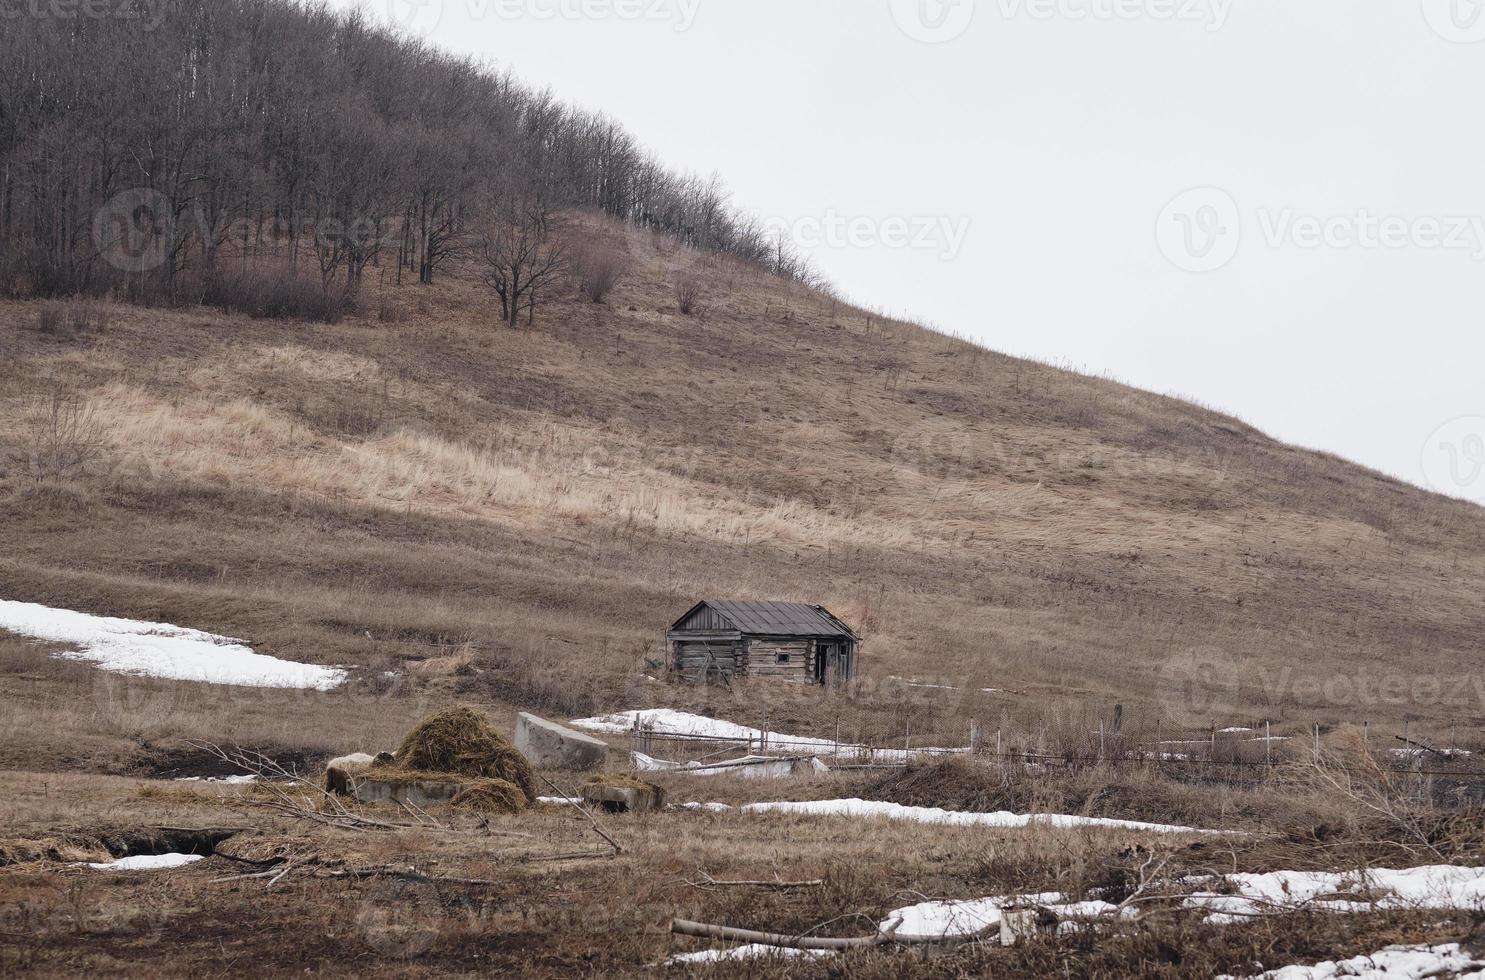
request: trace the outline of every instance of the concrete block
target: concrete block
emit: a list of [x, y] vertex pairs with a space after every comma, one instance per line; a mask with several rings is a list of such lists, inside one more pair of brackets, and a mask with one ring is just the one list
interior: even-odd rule
[[610, 813], [642, 813], [663, 808], [664, 793], [659, 787], [635, 785], [586, 784], [582, 789], [583, 800]]
[[515, 734], [515, 746], [529, 762], [540, 768], [581, 771], [600, 770], [607, 761], [608, 745], [600, 740], [523, 711], [518, 717]]
[[466, 787], [461, 782], [420, 779], [381, 779], [353, 778], [351, 788], [356, 799], [368, 803], [396, 802], [405, 803], [420, 807], [448, 803]]

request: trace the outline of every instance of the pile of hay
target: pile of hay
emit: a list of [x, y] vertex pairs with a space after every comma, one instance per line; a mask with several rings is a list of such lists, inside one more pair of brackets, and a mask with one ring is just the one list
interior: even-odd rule
[[492, 778], [477, 781], [466, 786], [451, 801], [452, 806], [484, 813], [506, 814], [521, 812], [529, 802], [518, 786], [504, 779]]
[[502, 781], [517, 789], [525, 805], [536, 798], [530, 765], [508, 740], [495, 730], [481, 714], [467, 707], [459, 706], [437, 713], [421, 721], [405, 738], [391, 760], [374, 763], [368, 776], [387, 778], [472, 777], [479, 780]]

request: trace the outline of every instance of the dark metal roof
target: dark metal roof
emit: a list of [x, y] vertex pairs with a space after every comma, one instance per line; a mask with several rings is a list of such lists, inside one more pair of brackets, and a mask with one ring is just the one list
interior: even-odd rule
[[[821, 606], [802, 603], [775, 601], [705, 600], [701, 605], [708, 606], [724, 617], [743, 633], [776, 636], [834, 636], [855, 638], [855, 634], [842, 622]], [[696, 606], [680, 620], [689, 619]]]

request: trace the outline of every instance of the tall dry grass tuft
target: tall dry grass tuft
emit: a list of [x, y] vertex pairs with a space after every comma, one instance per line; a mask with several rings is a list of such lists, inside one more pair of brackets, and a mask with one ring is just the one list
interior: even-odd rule
[[45, 301], [39, 305], [36, 312], [36, 329], [40, 334], [61, 338], [69, 338], [84, 334], [95, 334], [105, 332], [109, 323], [109, 312], [104, 304], [88, 297], [77, 296], [70, 299]]

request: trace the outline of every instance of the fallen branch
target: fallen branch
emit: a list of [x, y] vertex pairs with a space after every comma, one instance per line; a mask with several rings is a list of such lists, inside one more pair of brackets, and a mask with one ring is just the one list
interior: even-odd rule
[[751, 887], [779, 890], [819, 887], [824, 886], [824, 879], [818, 879], [795, 881], [769, 880], [718, 880], [705, 872], [701, 872], [699, 881], [687, 881], [688, 886], [702, 888]]
[[488, 879], [428, 875], [411, 866], [377, 866], [348, 868], [338, 867], [339, 861], [325, 861], [318, 855], [310, 855], [291, 860], [266, 870], [212, 879], [210, 883], [215, 884], [254, 880], [269, 879], [266, 887], [271, 888], [282, 879], [296, 872], [313, 870], [313, 877], [325, 879], [349, 879], [386, 878], [423, 883], [483, 886], [499, 886], [507, 883]]
[[891, 940], [881, 934], [866, 937], [848, 938], [833, 938], [794, 936], [743, 929], [676, 919], [671, 922], [671, 933], [689, 936], [745, 944], [754, 944], [783, 948], [813, 950], [842, 950], [874, 947]]
[[583, 813], [591, 825], [594, 831], [612, 847], [614, 855], [624, 853], [624, 848], [601, 828], [591, 809], [581, 801], [581, 797], [575, 797], [560, 788], [544, 776], [539, 776], [555, 793], [571, 801], [577, 801], [570, 804]]
[[671, 932], [676, 934], [744, 944], [752, 944], [803, 950], [843, 950], [869, 948], [885, 945], [948, 945], [971, 942], [981, 937], [982, 933], [963, 935], [929, 937], [925, 936], [897, 936], [897, 930], [902, 923], [899, 918], [890, 929], [869, 936], [838, 938], [770, 933], [677, 919], [671, 922]]
[[318, 873], [315, 877], [328, 878], [385, 878], [422, 883], [485, 886], [499, 886], [509, 883], [488, 879], [482, 879], [428, 875], [411, 868], [388, 867], [378, 867], [342, 869]]
[[589, 851], [587, 852], [577, 852], [553, 855], [531, 855], [521, 856], [514, 859], [517, 863], [534, 863], [610, 858], [615, 855], [610, 851]]

